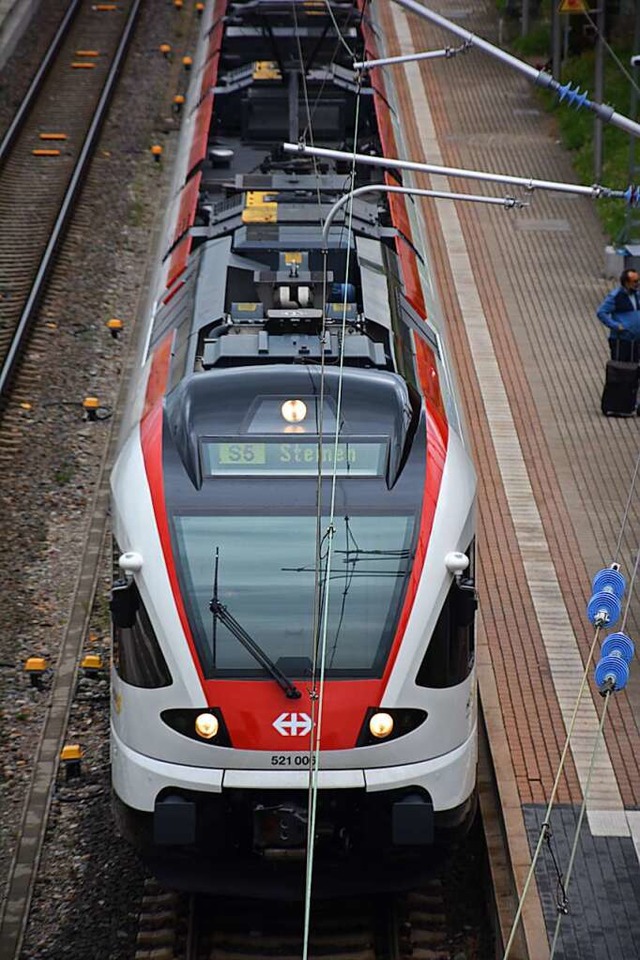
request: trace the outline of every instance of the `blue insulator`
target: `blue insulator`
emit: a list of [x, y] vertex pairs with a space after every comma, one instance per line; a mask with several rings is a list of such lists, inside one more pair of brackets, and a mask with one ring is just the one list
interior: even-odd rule
[[595, 669], [595, 681], [598, 687], [602, 687], [608, 681], [612, 682], [616, 690], [623, 689], [627, 682], [629, 677], [629, 667], [625, 660], [618, 657], [605, 657], [598, 662]]
[[574, 106], [578, 109], [586, 105], [590, 105], [587, 92], [580, 93], [579, 88], [574, 89], [570, 83], [568, 83], [563, 86], [558, 87], [557, 93], [561, 102], [566, 99], [569, 106]]
[[617, 570], [610, 568], [604, 568], [595, 575], [592, 582], [592, 589], [595, 594], [601, 590], [608, 592], [612, 592], [620, 599], [623, 597], [626, 586], [626, 581], [624, 575]]
[[601, 625], [605, 623], [613, 625], [619, 618], [621, 611], [621, 604], [618, 598], [614, 593], [602, 591], [593, 594], [587, 606], [587, 615], [591, 623]]
[[590, 102], [588, 98], [588, 94], [586, 90], [581, 94], [577, 89], [572, 104], [576, 109], [580, 109], [586, 105], [588, 105]]
[[624, 193], [624, 198], [628, 206], [633, 207], [640, 205], [640, 187], [632, 185], [630, 185]]
[[623, 633], [612, 633], [607, 636], [603, 642], [601, 650], [601, 658], [617, 656], [630, 663], [634, 655], [634, 643], [628, 636]]

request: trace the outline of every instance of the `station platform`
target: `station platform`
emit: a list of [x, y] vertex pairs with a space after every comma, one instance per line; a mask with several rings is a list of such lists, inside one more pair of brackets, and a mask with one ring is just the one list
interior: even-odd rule
[[[600, 227], [594, 201], [578, 196], [494, 185], [471, 180], [403, 173], [404, 184], [494, 196], [514, 195], [531, 202], [525, 210], [418, 198], [436, 285], [454, 357], [479, 476], [478, 570], [481, 619], [478, 654], [479, 687], [517, 890], [522, 891], [547, 808], [595, 632], [585, 613], [595, 572], [618, 561], [628, 583], [621, 620], [598, 637], [621, 629], [640, 642], [640, 590], [635, 575], [640, 544], [640, 418], [614, 419], [602, 417], [599, 404], [609, 346], [594, 309], [615, 282], [603, 276], [607, 240]], [[524, 902], [522, 930], [530, 960], [549, 958], [562, 894], [557, 873], [566, 876], [583, 797], [588, 800], [553, 957], [587, 960], [630, 960], [640, 957], [640, 666], [635, 657], [628, 686], [610, 698], [599, 750], [591, 762], [604, 702], [589, 672], [550, 820], [551, 834], [538, 859], [534, 884]], [[476, 48], [456, 57], [390, 66], [404, 159], [575, 184], [571, 162], [528, 79]], [[461, 39], [391, 2], [376, 7], [386, 56], [460, 46]], [[433, 0], [426, 5], [471, 32], [497, 44], [497, 5], [487, 0], [464, 4]], [[525, 955], [515, 943], [509, 957]]]

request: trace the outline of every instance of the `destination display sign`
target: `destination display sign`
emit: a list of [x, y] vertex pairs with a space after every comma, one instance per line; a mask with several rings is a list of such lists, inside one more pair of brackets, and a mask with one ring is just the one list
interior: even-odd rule
[[336, 451], [334, 441], [326, 438], [320, 451], [317, 438], [304, 438], [293, 440], [270, 438], [255, 440], [250, 441], [240, 440], [204, 440], [201, 445], [204, 474], [210, 476], [228, 475], [301, 476], [316, 476], [321, 465], [323, 473], [332, 473], [335, 455], [337, 475], [342, 476], [382, 476], [385, 468], [387, 444], [386, 438], [366, 438], [339, 442]]

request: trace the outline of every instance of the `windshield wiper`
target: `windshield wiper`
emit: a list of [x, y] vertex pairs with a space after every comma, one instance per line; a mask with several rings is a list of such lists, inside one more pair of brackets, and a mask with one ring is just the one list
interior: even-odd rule
[[216, 640], [216, 626], [218, 621], [224, 625], [281, 687], [287, 697], [291, 699], [299, 699], [302, 695], [300, 691], [286, 676], [269, 657], [266, 653], [253, 639], [220, 601], [218, 597], [218, 580], [219, 548], [216, 547], [214, 581], [213, 587], [214, 591], [209, 607], [213, 615], [214, 645]]

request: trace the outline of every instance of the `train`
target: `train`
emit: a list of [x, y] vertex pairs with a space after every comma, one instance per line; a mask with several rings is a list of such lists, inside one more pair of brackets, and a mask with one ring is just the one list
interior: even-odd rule
[[[216, 0], [206, 6], [176, 153], [176, 171], [117, 453], [110, 480], [113, 547], [111, 710], [112, 799], [118, 834], [132, 843], [161, 883], [180, 890], [300, 897], [312, 869], [315, 894], [390, 889], [438, 868], [469, 832], [477, 810], [476, 585], [476, 479], [447, 350], [445, 325], [423, 295], [426, 257], [403, 195], [387, 188], [398, 182], [374, 168], [350, 163], [349, 152], [399, 156], [390, 82], [381, 68], [358, 72], [353, 63], [380, 54], [375, 3], [359, 0]], [[286, 140], [332, 146], [340, 156], [327, 162], [283, 150]]]

